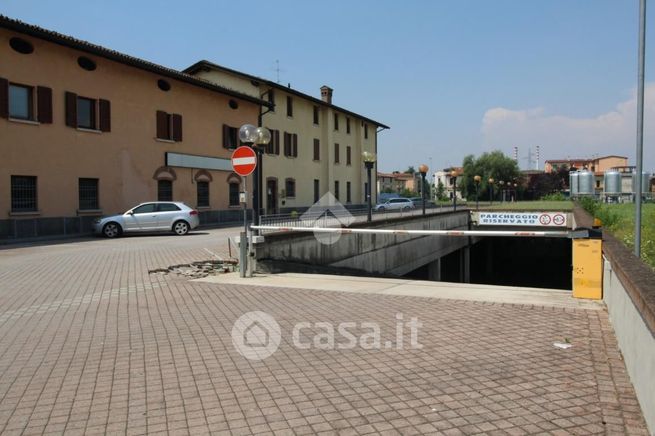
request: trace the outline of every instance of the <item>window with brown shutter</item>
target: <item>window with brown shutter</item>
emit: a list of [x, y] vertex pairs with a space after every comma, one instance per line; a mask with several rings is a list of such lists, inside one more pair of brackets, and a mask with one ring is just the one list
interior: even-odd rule
[[227, 149], [235, 149], [238, 145], [238, 128], [234, 127], [224, 124], [223, 127], [223, 147]]
[[77, 108], [77, 127], [86, 129], [95, 130], [97, 127], [97, 115], [96, 100], [88, 98], [78, 96], [76, 104]]
[[296, 183], [295, 179], [291, 178], [287, 178], [285, 181], [285, 189], [286, 197], [289, 198], [295, 198], [296, 194]]
[[9, 95], [8, 97], [9, 89], [9, 84], [8, 79], [0, 78], [0, 117], [4, 118], [8, 118], [9, 114]]
[[268, 92], [268, 102], [272, 105], [271, 107], [271, 111], [274, 112], [275, 110], [275, 94], [273, 89], [269, 89]]
[[365, 139], [368, 139], [368, 126], [366, 123], [364, 126], [364, 135]]
[[279, 130], [269, 129], [271, 133], [271, 138], [270, 143], [266, 145], [265, 149], [267, 154], [275, 155], [279, 155], [280, 150], [279, 141]]
[[318, 161], [320, 160], [320, 140], [316, 138], [314, 140], [314, 145], [313, 160]]
[[275, 130], [275, 153], [276, 155], [280, 155], [280, 132], [279, 130]]
[[339, 115], [336, 113], [334, 113], [334, 130], [337, 131], [339, 130]]
[[292, 156], [294, 157], [298, 157], [298, 136], [297, 134], [293, 134], [292, 137]]
[[340, 162], [339, 149], [339, 144], [337, 143], [335, 143], [334, 156], [334, 163], [338, 163]]
[[351, 128], [350, 119], [348, 116], [346, 119], [346, 133], [349, 134], [351, 133]]
[[264, 149], [267, 154], [274, 154], [274, 149], [275, 143], [274, 145], [275, 137], [274, 130], [267, 127], [269, 129], [271, 136], [269, 143], [265, 145]]
[[9, 83], [9, 118], [35, 121], [34, 112], [34, 103], [33, 99], [34, 89], [32, 86], [14, 83]]
[[181, 142], [182, 140], [182, 116], [178, 114], [173, 114], [171, 115], [172, 123], [172, 139], [177, 142]]
[[159, 110], [156, 113], [156, 137], [159, 139], [166, 139], [166, 140], [170, 139], [169, 132], [170, 132], [169, 123], [169, 118], [167, 113], [163, 111]]
[[52, 91], [49, 87], [40, 86], [34, 87], [34, 86], [9, 82], [7, 79], [0, 78], [0, 117], [24, 120], [38, 121], [45, 124], [52, 123]]
[[319, 123], [319, 108], [318, 106], [314, 106], [313, 109], [313, 123], [316, 125], [320, 124]]
[[41, 86], [37, 86], [37, 119], [40, 123], [47, 124], [51, 124], [53, 119], [52, 106], [52, 92], [51, 88]]
[[66, 112], [65, 110], [66, 115], [65, 117], [67, 126], [77, 128], [77, 94], [70, 92], [65, 92], [65, 104]]
[[111, 129], [111, 115], [110, 102], [107, 100], [82, 97], [72, 92], [65, 92], [66, 123], [67, 127], [80, 128], [109, 132]]
[[99, 109], [99, 130], [103, 132], [111, 132], [111, 108], [109, 100], [100, 99], [98, 103]]
[[347, 165], [351, 165], [351, 146], [347, 146], [346, 151], [346, 163]]
[[[156, 130], [158, 139], [170, 140], [178, 142], [182, 141], [182, 116], [178, 114], [170, 114], [166, 112], [158, 110], [156, 113], [157, 121], [157, 125]], [[225, 125], [224, 130], [225, 132]]]
[[293, 100], [291, 96], [287, 96], [286, 100], [287, 104], [287, 116], [289, 117], [293, 117]]
[[284, 132], [284, 156], [290, 157], [291, 153], [291, 134]]

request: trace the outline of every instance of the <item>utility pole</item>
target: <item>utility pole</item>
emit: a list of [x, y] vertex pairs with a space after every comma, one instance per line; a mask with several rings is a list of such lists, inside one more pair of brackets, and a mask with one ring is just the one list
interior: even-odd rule
[[635, 221], [635, 235], [634, 250], [636, 256], [640, 258], [641, 248], [641, 232], [642, 198], [643, 156], [643, 133], [644, 111], [644, 84], [645, 62], [645, 37], [646, 15], [646, 0], [640, 0], [639, 25], [638, 73], [637, 110], [637, 134], [636, 157], [637, 162], [635, 182], [636, 180], [635, 195], [636, 193]]

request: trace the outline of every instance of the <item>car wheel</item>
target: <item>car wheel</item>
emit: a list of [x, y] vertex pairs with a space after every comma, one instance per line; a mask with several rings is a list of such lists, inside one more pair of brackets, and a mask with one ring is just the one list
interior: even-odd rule
[[174, 222], [173, 229], [174, 233], [177, 235], [181, 236], [186, 235], [189, 231], [189, 224], [185, 221], [181, 221]]
[[120, 236], [122, 232], [122, 230], [119, 224], [115, 222], [109, 222], [103, 226], [102, 234], [106, 237], [109, 238], [114, 238]]
[[385, 207], [380, 207], [376, 210], [379, 212], [383, 212], [385, 211]]

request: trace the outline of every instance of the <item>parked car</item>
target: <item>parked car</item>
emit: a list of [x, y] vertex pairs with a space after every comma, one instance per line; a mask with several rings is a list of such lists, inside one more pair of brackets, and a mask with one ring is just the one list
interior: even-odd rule
[[411, 199], [405, 198], [393, 198], [383, 203], [376, 205], [375, 208], [376, 211], [401, 210], [407, 210], [414, 209], [415, 206]]
[[[413, 197], [409, 199], [413, 202], [415, 207], [422, 207], [423, 201], [421, 197]], [[428, 199], [425, 201], [426, 207], [430, 207], [434, 205], [434, 204], [435, 203]]]
[[185, 235], [191, 230], [196, 228], [199, 224], [198, 212], [181, 202], [149, 202], [142, 203], [120, 215], [116, 215], [105, 217], [95, 220], [94, 225], [94, 232], [109, 238], [113, 238], [129, 232], [151, 232], [166, 231], [173, 232], [178, 235]]

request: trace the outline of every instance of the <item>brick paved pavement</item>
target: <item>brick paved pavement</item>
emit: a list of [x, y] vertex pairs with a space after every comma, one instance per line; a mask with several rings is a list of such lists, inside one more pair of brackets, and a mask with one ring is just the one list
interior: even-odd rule
[[[226, 235], [236, 230], [215, 230], [187, 237], [159, 236], [90, 241], [0, 250], [0, 431], [4, 434], [82, 433], [257, 434], [525, 434], [546, 432], [553, 434], [648, 434], [605, 311], [569, 310], [395, 296], [371, 295], [200, 283], [169, 275], [148, 275], [148, 270], [210, 257], [205, 248], [225, 256]], [[420, 350], [338, 350], [298, 349], [293, 346], [290, 333], [297, 322], [375, 321], [381, 325], [382, 339], [395, 339], [395, 313], [418, 317], [423, 324], [419, 334]], [[248, 361], [233, 349], [230, 333], [235, 318], [254, 309], [274, 315], [283, 332], [280, 348], [264, 361]], [[574, 346], [567, 350], [556, 349], [551, 344], [569, 337]]]

